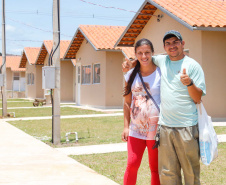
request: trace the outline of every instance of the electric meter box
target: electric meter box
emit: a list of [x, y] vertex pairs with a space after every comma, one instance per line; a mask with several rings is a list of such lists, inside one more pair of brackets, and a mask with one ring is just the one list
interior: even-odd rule
[[42, 67], [42, 89], [55, 89], [55, 67], [51, 66], [46, 66]]
[[2, 74], [0, 74], [0, 87], [3, 87], [4, 85], [4, 75]]

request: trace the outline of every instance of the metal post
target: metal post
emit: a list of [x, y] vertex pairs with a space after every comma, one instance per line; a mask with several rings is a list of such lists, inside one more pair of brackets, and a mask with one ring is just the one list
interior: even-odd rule
[[53, 144], [59, 144], [61, 139], [60, 130], [60, 0], [53, 0], [53, 66], [57, 67], [56, 68], [55, 72], [56, 78], [55, 85], [55, 89], [53, 89], [53, 102], [52, 107], [53, 105], [53, 111], [52, 120], [53, 118], [52, 127], [52, 138]]
[[6, 51], [5, 34], [5, 0], [2, 0], [2, 66], [1, 71], [3, 75], [3, 86], [1, 90], [2, 90], [2, 116], [5, 117], [7, 116], [7, 105], [6, 88]]

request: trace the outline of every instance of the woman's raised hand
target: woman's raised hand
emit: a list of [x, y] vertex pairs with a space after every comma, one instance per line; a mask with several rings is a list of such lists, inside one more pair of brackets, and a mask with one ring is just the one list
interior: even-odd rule
[[122, 71], [124, 72], [128, 72], [132, 67], [133, 69], [134, 65], [135, 60], [132, 60], [132, 61], [126, 58], [125, 59], [125, 60], [122, 64]]

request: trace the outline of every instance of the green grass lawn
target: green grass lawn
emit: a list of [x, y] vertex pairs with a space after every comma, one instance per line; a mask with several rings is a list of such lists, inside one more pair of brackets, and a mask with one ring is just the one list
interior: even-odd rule
[[[33, 102], [29, 101], [19, 102], [15, 102], [7, 101], [7, 107], [33, 107]], [[2, 103], [1, 101], [0, 106], [2, 109]]]
[[223, 127], [214, 127], [215, 130], [218, 135], [222, 134], [226, 134], [226, 126], [221, 126]]
[[[13, 99], [10, 98], [8, 99], [6, 100], [9, 101], [19, 101], [30, 102], [34, 102], [32, 100], [20, 98], [16, 99], [11, 98]], [[2, 101], [1, 99], [0, 101]]]
[[[75, 142], [74, 136], [70, 137], [70, 144], [66, 146], [76, 145], [75, 146], [88, 145], [102, 144], [111, 143], [117, 143], [121, 142], [121, 133], [123, 129], [123, 116], [118, 116], [116, 117], [109, 117], [87, 118], [61, 119], [61, 138], [62, 146], [65, 146], [66, 139], [64, 135], [68, 132], [78, 132], [79, 140], [77, 144], [74, 144]], [[33, 120], [29, 121], [10, 121], [10, 123], [18, 128], [31, 135], [42, 140], [48, 144], [51, 144], [52, 122], [51, 120]], [[216, 133], [220, 134], [224, 133], [225, 127], [215, 127]], [[80, 111], [85, 111], [84, 109]]]
[[[61, 119], [61, 138], [62, 146], [65, 146], [66, 139], [64, 135], [68, 132], [78, 132], [79, 142], [74, 145], [75, 141], [74, 136], [70, 137], [70, 144], [66, 146], [77, 145], [89, 145], [100, 144], [113, 143], [117, 143], [121, 142], [121, 133], [123, 129], [123, 116], [118, 116], [116, 117], [109, 117], [87, 118], [65, 119]], [[33, 120], [29, 121], [10, 121], [10, 123], [18, 128], [31, 135], [51, 145], [52, 125], [51, 120]]]
[[[125, 171], [127, 160], [127, 152], [114, 152], [116, 153], [100, 154], [85, 155], [75, 156], [71, 156], [72, 158], [85, 165], [93, 169], [97, 172], [107, 177], [120, 184], [123, 184], [123, 176]], [[201, 164], [201, 185], [226, 185], [226, 174], [225, 176], [226, 168], [226, 143], [220, 143], [218, 147], [219, 152], [219, 156], [208, 166]], [[139, 185], [145, 185], [150, 184], [150, 172], [148, 164], [148, 156], [147, 151], [145, 151], [140, 168], [139, 167], [137, 183]]]
[[[7, 112], [15, 112], [15, 116], [18, 118], [21, 117], [32, 117], [47, 116], [51, 116], [52, 114], [52, 109], [51, 107], [47, 107], [45, 108], [40, 108], [22, 109], [8, 109]], [[102, 114], [103, 112], [94, 111], [92, 110], [85, 110], [77, 108], [69, 107], [61, 107], [61, 115], [76, 115], [93, 114]]]

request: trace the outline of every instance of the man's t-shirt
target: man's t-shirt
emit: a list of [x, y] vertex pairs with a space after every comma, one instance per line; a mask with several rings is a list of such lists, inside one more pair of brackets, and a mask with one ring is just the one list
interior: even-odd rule
[[187, 86], [183, 85], [179, 78], [183, 72], [184, 67], [188, 75], [193, 81], [195, 85], [203, 91], [203, 95], [207, 94], [206, 93], [206, 89], [205, 82], [204, 73], [200, 65], [193, 59], [187, 56], [180, 60], [176, 61], [171, 61], [168, 55], [158, 55], [153, 57], [153, 61], [156, 65], [160, 67], [161, 71], [161, 98], [160, 113], [159, 124], [171, 127], [184, 127], [196, 125], [198, 121], [198, 115], [196, 106], [194, 102], [188, 93]]
[[[131, 88], [132, 96], [132, 100], [130, 110], [130, 119], [129, 136], [131, 136], [137, 138], [147, 140], [154, 140], [154, 136], [156, 135], [157, 125], [159, 117], [159, 112], [152, 100], [150, 99], [145, 90], [140, 79], [138, 74], [137, 73], [134, 80]], [[158, 68], [150, 75], [142, 78], [147, 89], [154, 99], [158, 106], [160, 105], [160, 79], [161, 73], [159, 68]], [[132, 68], [126, 75], [125, 73], [125, 80], [127, 83], [133, 70]]]

